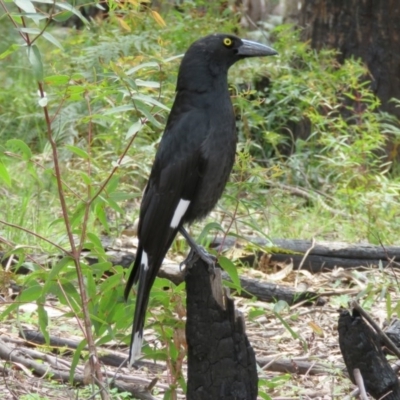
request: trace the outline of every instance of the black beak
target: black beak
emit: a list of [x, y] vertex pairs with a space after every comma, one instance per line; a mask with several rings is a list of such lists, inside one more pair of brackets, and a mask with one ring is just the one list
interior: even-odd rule
[[262, 44], [252, 41], [242, 39], [242, 43], [243, 43], [238, 49], [238, 53], [236, 53], [240, 56], [246, 57], [267, 56], [271, 56], [279, 54], [273, 49], [272, 48]]

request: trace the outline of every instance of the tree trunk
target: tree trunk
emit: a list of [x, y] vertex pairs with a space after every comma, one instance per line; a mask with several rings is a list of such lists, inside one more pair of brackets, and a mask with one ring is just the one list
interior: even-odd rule
[[339, 62], [352, 56], [361, 58], [367, 65], [372, 76], [372, 89], [382, 102], [381, 109], [400, 117], [400, 108], [393, 103], [388, 101], [392, 98], [400, 98], [400, 2], [396, 0], [301, 0], [301, 8], [299, 24], [304, 27], [303, 38], [310, 41], [313, 48], [319, 49], [324, 46], [336, 48], [340, 51]]
[[222, 288], [220, 271], [216, 267], [214, 275], [210, 274], [208, 265], [199, 259], [186, 273], [187, 309], [186, 334], [188, 349], [188, 356], [187, 400], [257, 400], [258, 380], [255, 353], [249, 342], [245, 332], [245, 326], [243, 317], [235, 308], [233, 300], [224, 292]]

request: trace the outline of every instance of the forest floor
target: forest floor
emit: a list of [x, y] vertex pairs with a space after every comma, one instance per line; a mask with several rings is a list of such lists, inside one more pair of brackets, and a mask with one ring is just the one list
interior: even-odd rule
[[[399, 271], [392, 269], [383, 270], [373, 266], [361, 269], [344, 270], [337, 266], [336, 270], [314, 274], [304, 270], [288, 272], [277, 285], [318, 292], [325, 301], [323, 305], [307, 305], [300, 303], [287, 308], [280, 313], [281, 319], [276, 317], [273, 304], [235, 296], [236, 308], [245, 315], [247, 334], [260, 362], [259, 374], [260, 384], [259, 399], [287, 400], [292, 399], [345, 399], [355, 388], [348, 378], [339, 348], [337, 327], [339, 307], [347, 306], [349, 300], [362, 296], [364, 306], [382, 328], [387, 322], [387, 313], [396, 309], [399, 298], [396, 282], [400, 280]], [[60, 377], [35, 369], [37, 364], [62, 371], [68, 376], [73, 362], [78, 362], [75, 372], [76, 381], [85, 380], [85, 366], [82, 360], [73, 360], [74, 352], [64, 348], [57, 352], [46, 345], [34, 346], [18, 334], [20, 328], [38, 331], [38, 320], [35, 303], [27, 303], [19, 306], [19, 312], [0, 322], [0, 352], [5, 346], [21, 357], [21, 362], [0, 359], [0, 367], [3, 371], [0, 383], [0, 398], [5, 400], [88, 399], [94, 398], [91, 387], [82, 384], [73, 386], [61, 381]], [[120, 368], [118, 377], [128, 385], [145, 388], [155, 383], [153, 390], [142, 398], [155, 399], [174, 398], [164, 395], [171, 387], [171, 374], [167, 364], [162, 361], [144, 361], [139, 369]], [[50, 336], [82, 342], [77, 320], [65, 311], [55, 298], [48, 298], [45, 307], [51, 318]], [[118, 344], [114, 346], [99, 346], [99, 354], [110, 354], [118, 360], [127, 356], [127, 348]], [[239, 274], [268, 282], [268, 273], [248, 268], [241, 268]], [[157, 335], [148, 329], [144, 334], [150, 344], [157, 345]], [[116, 367], [103, 365], [103, 372], [111, 376], [117, 371]], [[111, 398], [116, 399], [132, 398], [113, 389]], [[181, 388], [176, 390], [176, 398], [184, 398]], [[184, 364], [182, 370], [184, 377], [186, 373]]]

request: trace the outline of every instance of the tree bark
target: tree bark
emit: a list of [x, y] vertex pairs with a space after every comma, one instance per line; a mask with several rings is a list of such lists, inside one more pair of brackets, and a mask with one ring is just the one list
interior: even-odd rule
[[375, 399], [399, 400], [400, 396], [400, 386], [395, 372], [393, 371], [382, 350], [382, 344], [378, 335], [368, 326], [357, 312], [353, 309], [353, 316], [347, 311], [342, 311], [340, 315], [338, 324], [339, 342], [340, 347], [348, 372], [353, 383], [356, 383], [354, 375], [354, 370], [359, 369], [361, 373], [367, 392]]
[[400, 98], [400, 4], [398, 0], [301, 0], [301, 9], [299, 23], [304, 28], [303, 35], [304, 40], [309, 40], [313, 48], [320, 49], [325, 46], [340, 50], [339, 62], [351, 57], [361, 58], [367, 65], [373, 77], [372, 88], [375, 94], [380, 98], [382, 105], [381, 109], [400, 117], [400, 109], [393, 103], [388, 101], [392, 98]]
[[199, 260], [188, 271], [186, 277], [187, 305], [187, 312], [186, 335], [188, 347], [188, 367], [187, 398], [191, 400], [257, 400], [258, 382], [255, 354], [246, 336], [243, 317], [235, 310], [234, 303], [221, 289], [221, 278], [219, 269], [215, 268], [215, 275], [210, 274], [207, 264]]

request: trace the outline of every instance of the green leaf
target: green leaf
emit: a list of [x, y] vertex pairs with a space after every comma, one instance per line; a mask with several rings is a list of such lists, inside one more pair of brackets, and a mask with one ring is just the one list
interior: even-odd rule
[[27, 145], [26, 143], [19, 139], [11, 139], [6, 142], [6, 148], [10, 150], [17, 153], [22, 153], [22, 156], [25, 161], [30, 160], [32, 157], [32, 153], [30, 149]]
[[48, 316], [47, 312], [42, 304], [44, 301], [36, 303], [38, 307], [37, 312], [38, 310], [39, 327], [44, 337], [47, 344], [49, 344], [50, 340], [48, 329]]
[[58, 13], [53, 16], [53, 19], [58, 22], [64, 22], [70, 18], [73, 14], [72, 12], [68, 11], [63, 11], [59, 13]]
[[89, 23], [87, 19], [82, 15], [80, 11], [68, 3], [63, 3], [51, 0], [32, 0], [35, 4], [35, 2], [43, 4], [50, 4], [73, 13], [74, 14], [81, 20], [84, 24], [89, 25]]
[[208, 223], [203, 229], [201, 233], [198, 238], [197, 242], [204, 245], [208, 245], [209, 240], [208, 236], [210, 231], [214, 230], [217, 231], [222, 231], [223, 233], [223, 229], [219, 223], [215, 222], [210, 222], [212, 223]]
[[27, 53], [29, 61], [32, 66], [32, 68], [35, 78], [38, 82], [42, 82], [43, 78], [43, 66], [40, 52], [38, 48], [34, 43], [33, 45], [28, 47], [27, 49]]
[[35, 285], [30, 287], [23, 290], [18, 296], [18, 301], [22, 303], [35, 301], [42, 296], [42, 287], [38, 284]]
[[118, 188], [119, 184], [119, 177], [115, 175], [113, 175], [109, 181], [105, 189], [106, 193], [110, 195], [112, 193]]
[[125, 138], [127, 140], [131, 138], [133, 136], [137, 134], [144, 125], [139, 119], [138, 121], [131, 125], [130, 128], [129, 128]]
[[73, 259], [71, 257], [67, 256], [68, 257], [64, 257], [53, 266], [48, 274], [47, 273], [46, 281], [43, 287], [43, 294], [44, 296], [48, 294], [49, 289], [56, 277], [60, 275], [62, 270], [73, 263]]
[[106, 110], [103, 114], [103, 115], [107, 115], [124, 112], [133, 110], [136, 108], [132, 105], [125, 105], [121, 106], [113, 107], [112, 109]]
[[36, 12], [36, 10], [34, 6], [30, 0], [14, 0], [14, 2], [17, 6], [18, 7], [27, 13], [30, 13], [35, 14]]
[[141, 94], [134, 94], [131, 98], [134, 100], [138, 100], [143, 102], [147, 104], [157, 106], [167, 111], [170, 111], [170, 109], [166, 106], [154, 98], [153, 97]]
[[234, 284], [239, 288], [241, 288], [240, 280], [237, 269], [235, 265], [231, 260], [224, 256], [219, 256], [218, 259], [218, 263], [224, 270], [229, 276]]
[[63, 48], [61, 44], [54, 36], [49, 33], [45, 31], [43, 31], [37, 28], [19, 28], [20, 31], [25, 33], [38, 35], [40, 34], [50, 42], [62, 50], [63, 50]]
[[80, 157], [81, 158], [87, 160], [89, 159], [89, 157], [88, 153], [84, 150], [78, 147], [71, 145], [66, 145], [65, 147], [70, 151], [74, 153]]
[[158, 88], [160, 87], [160, 83], [156, 81], [144, 81], [140, 79], [136, 79], [135, 82], [136, 85], [139, 86], [151, 88]]
[[112, 197], [112, 195], [105, 200], [105, 203], [115, 211], [121, 214], [122, 215], [124, 214], [124, 210], [116, 203]]
[[88, 239], [94, 244], [95, 248], [103, 250], [103, 246], [101, 242], [101, 241], [98, 236], [92, 233], [88, 232], [87, 235]]
[[103, 294], [104, 294], [110, 290], [115, 290], [119, 288], [120, 288], [122, 280], [122, 273], [120, 274], [113, 275], [109, 277], [106, 280], [100, 284], [99, 292]]
[[86, 339], [83, 339], [79, 344], [74, 352], [74, 355], [72, 360], [69, 378], [71, 383], [75, 382], [74, 381], [74, 377], [76, 368], [80, 360], [81, 354], [83, 349], [86, 347], [87, 343]]
[[275, 304], [273, 309], [274, 313], [280, 313], [286, 310], [289, 310], [290, 308], [287, 302], [282, 300], [280, 300]]
[[[13, 20], [15, 16], [16, 17], [20, 18], [22, 17], [31, 19], [36, 25], [39, 25], [40, 21], [41, 21], [48, 18], [48, 16], [43, 14], [44, 15], [37, 13], [24, 13], [22, 14], [13, 14]], [[22, 22], [22, 19], [21, 20]]]
[[51, 75], [53, 76], [49, 76], [45, 77], [44, 82], [49, 85], [54, 85], [56, 86], [61, 85], [65, 85], [69, 83], [70, 77], [67, 75]]
[[0, 178], [7, 186], [11, 187], [11, 180], [10, 176], [6, 167], [2, 162], [0, 159]]
[[9, 55], [13, 53], [22, 46], [18, 45], [19, 44], [12, 44], [7, 50], [0, 54], [0, 60], [5, 58]]
[[97, 217], [103, 226], [108, 232], [110, 228], [109, 227], [106, 214], [104, 208], [104, 203], [97, 203], [94, 209], [96, 217]]
[[[100, 262], [90, 265], [90, 266], [92, 273], [98, 277], [100, 277], [105, 273], [109, 271], [112, 267], [112, 263], [108, 261], [103, 261], [105, 262]], [[103, 294], [105, 293], [101, 292], [103, 296]]]
[[130, 75], [133, 74], [141, 69], [146, 68], [150, 68], [148, 67], [155, 68], [153, 67], [159, 68], [159, 64], [156, 62], [148, 62], [136, 66], [132, 68], [126, 72], [126, 75]]
[[138, 197], [138, 195], [133, 193], [119, 192], [114, 192], [109, 195], [109, 199], [113, 200], [115, 202], [119, 202], [129, 200]]
[[163, 128], [163, 126], [154, 116], [150, 111], [150, 107], [149, 107], [144, 103], [140, 102], [136, 102], [136, 109], [142, 113], [146, 118], [147, 120], [153, 124], [156, 128], [161, 129]]
[[44, 31], [46, 32], [43, 32], [42, 36], [46, 39], [51, 43], [53, 44], [60, 49], [63, 50], [63, 47], [59, 41], [52, 35], [48, 32]]

